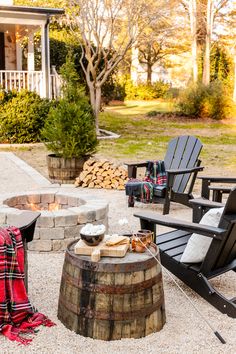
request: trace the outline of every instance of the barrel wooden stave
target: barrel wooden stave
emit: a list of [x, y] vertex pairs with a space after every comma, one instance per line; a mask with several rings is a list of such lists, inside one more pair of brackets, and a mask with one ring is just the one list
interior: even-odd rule
[[161, 271], [159, 264], [154, 265], [150, 268], [126, 273], [117, 271], [118, 267], [114, 265], [116, 272], [107, 272], [94, 270], [94, 266], [92, 265], [92, 270], [78, 268], [75, 262], [70, 263], [70, 257], [66, 256], [63, 268], [58, 310], [58, 318], [64, 323], [66, 327], [84, 336], [105, 340], [112, 340], [124, 338], [139, 338], [160, 330], [163, 326], [165, 322], [165, 317], [164, 298]]
[[77, 178], [82, 171], [85, 160], [84, 158], [68, 158], [58, 157], [53, 154], [51, 154], [47, 156], [47, 160], [49, 177], [53, 182], [58, 183], [74, 183], [76, 176]]

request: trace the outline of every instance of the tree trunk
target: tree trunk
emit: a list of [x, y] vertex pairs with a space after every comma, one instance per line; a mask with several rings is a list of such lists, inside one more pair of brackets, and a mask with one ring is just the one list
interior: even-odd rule
[[204, 85], [209, 85], [210, 81], [210, 60], [211, 40], [212, 32], [213, 12], [212, 0], [208, 0], [207, 5], [207, 18], [205, 43], [205, 53], [204, 60], [203, 77], [202, 81]]
[[147, 63], [147, 84], [150, 85], [152, 84], [152, 65], [149, 64], [151, 63]]
[[235, 103], [236, 101], [236, 55], [235, 53], [234, 60], [234, 86], [233, 99]]
[[92, 107], [95, 118], [95, 122], [96, 130], [97, 135], [99, 135], [99, 123], [98, 119], [100, 110], [101, 102], [101, 87], [95, 88], [93, 83], [89, 84], [90, 102]]
[[191, 26], [191, 38], [192, 58], [193, 76], [193, 80], [195, 84], [198, 80], [198, 64], [197, 45], [197, 5], [196, 0], [190, 0], [189, 3], [190, 24]]
[[148, 48], [147, 63], [147, 85], [151, 85], [152, 81], [152, 70], [151, 55], [151, 48], [149, 44]]
[[95, 92], [95, 103], [94, 108], [93, 106], [96, 122], [96, 131], [98, 135], [100, 134], [99, 129], [99, 122], [98, 120], [99, 114], [101, 107], [101, 87], [96, 87]]

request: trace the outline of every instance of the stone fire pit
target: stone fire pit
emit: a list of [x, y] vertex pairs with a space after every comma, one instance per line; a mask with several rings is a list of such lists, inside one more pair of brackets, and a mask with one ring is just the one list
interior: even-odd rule
[[68, 244], [79, 237], [80, 230], [86, 223], [103, 224], [107, 227], [108, 217], [108, 204], [101, 200], [93, 199], [84, 197], [80, 197], [78, 192], [57, 191], [53, 190], [33, 191], [32, 192], [20, 193], [16, 195], [11, 194], [0, 197], [0, 223], [5, 224], [14, 225], [14, 220], [16, 216], [21, 214], [23, 210], [34, 210], [40, 211], [41, 215], [37, 222], [33, 241], [28, 244], [28, 249], [36, 251], [54, 251], [65, 250]]

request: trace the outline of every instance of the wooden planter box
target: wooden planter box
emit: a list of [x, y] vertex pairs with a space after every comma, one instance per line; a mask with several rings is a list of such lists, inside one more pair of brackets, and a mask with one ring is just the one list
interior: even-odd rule
[[59, 157], [54, 154], [51, 154], [47, 156], [48, 171], [50, 180], [54, 183], [60, 183], [72, 184], [75, 182], [75, 178], [78, 177], [81, 172], [83, 168], [83, 165], [86, 160], [86, 158], [67, 158]]

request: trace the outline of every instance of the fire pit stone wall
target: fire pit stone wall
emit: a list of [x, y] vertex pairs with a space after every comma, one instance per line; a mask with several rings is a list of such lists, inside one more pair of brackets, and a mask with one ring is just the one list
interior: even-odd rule
[[49, 191], [42, 191], [25, 192], [15, 195], [6, 195], [0, 197], [0, 224], [14, 225], [14, 220], [25, 210], [39, 210], [41, 214], [37, 222], [33, 241], [28, 244], [28, 249], [35, 251], [58, 251], [65, 250], [68, 244], [79, 237], [81, 228], [87, 223], [100, 224], [104, 224], [108, 229], [108, 204], [104, 201], [93, 198], [80, 197], [78, 192], [62, 192], [53, 190]]

